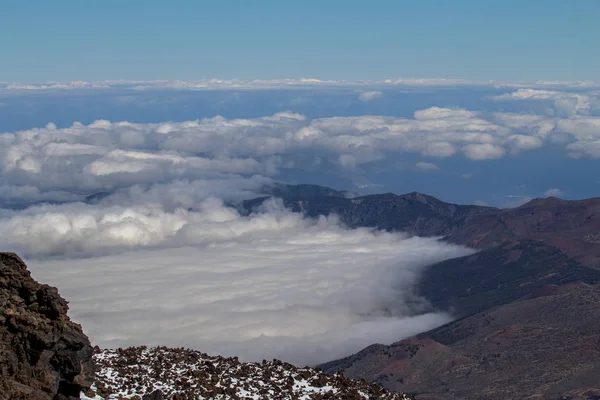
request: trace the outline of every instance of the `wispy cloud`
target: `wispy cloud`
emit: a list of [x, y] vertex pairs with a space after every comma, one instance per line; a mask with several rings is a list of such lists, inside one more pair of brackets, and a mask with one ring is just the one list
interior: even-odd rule
[[[532, 81], [528, 82], [482, 81], [458, 79], [430, 78], [408, 78], [373, 80], [326, 80], [314, 78], [302, 78], [298, 79], [286, 78], [288, 79], [256, 80], [225, 79], [177, 80], [152, 80], [148, 81], [136, 80], [75, 81], [65, 82], [50, 81], [38, 83], [0, 82], [0, 91], [41, 91], [64, 90], [96, 90], [119, 89], [148, 90], [200, 90], [243, 89], [247, 90], [298, 88], [338, 87], [374, 88], [373, 93], [377, 92], [376, 88], [392, 87], [425, 87], [478, 86], [502, 88], [554, 90], [600, 88], [600, 83], [585, 81]], [[528, 96], [527, 90], [511, 97], [520, 98]], [[511, 98], [499, 96], [497, 100], [506, 100]]]
[[545, 191], [544, 195], [547, 197], [559, 197], [563, 195], [565, 193], [560, 189], [556, 188], [552, 188]]
[[380, 91], [364, 91], [366, 92], [361, 92], [359, 95], [359, 99], [362, 101], [367, 102], [383, 97], [383, 93]]
[[524, 88], [513, 92], [491, 97], [494, 101], [527, 101], [548, 102], [554, 106], [558, 114], [568, 116], [580, 114], [581, 115], [587, 115], [591, 110], [600, 108], [600, 99], [596, 93], [590, 93], [570, 92]]
[[414, 165], [416, 169], [422, 172], [429, 172], [439, 170], [439, 168], [436, 164], [425, 162], [418, 162]]

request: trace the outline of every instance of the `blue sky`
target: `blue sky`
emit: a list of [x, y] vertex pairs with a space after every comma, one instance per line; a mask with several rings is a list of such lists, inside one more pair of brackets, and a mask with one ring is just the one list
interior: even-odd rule
[[65, 0], [56, 2], [25, 0], [0, 0], [0, 81], [25, 82], [120, 79], [172, 79], [227, 78], [254, 79], [313, 77], [328, 79], [375, 79], [403, 77], [438, 77], [483, 80], [600, 80], [600, 52], [596, 51], [600, 30], [600, 3], [596, 0], [458, 1], [311, 1], [163, 1]]

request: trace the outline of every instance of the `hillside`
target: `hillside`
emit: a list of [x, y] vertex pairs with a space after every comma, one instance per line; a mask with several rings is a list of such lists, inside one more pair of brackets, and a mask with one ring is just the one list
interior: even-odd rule
[[600, 286], [581, 283], [574, 283], [560, 286], [549, 285], [519, 300], [457, 320], [434, 330], [390, 345], [373, 345], [352, 356], [320, 366], [328, 373], [343, 370], [346, 376], [378, 382], [385, 387], [415, 394], [417, 399], [500, 399], [505, 398], [574, 399], [597, 399], [600, 394], [600, 341], [598, 335], [600, 331]]
[[509, 241], [500, 246], [490, 248], [469, 256], [446, 260], [428, 267], [421, 278], [416, 291], [436, 308], [448, 311], [458, 318], [513, 301], [528, 294], [537, 289], [552, 284], [559, 285], [576, 281], [592, 284], [600, 282], [600, 270], [586, 266], [571, 258], [559, 248], [549, 245], [542, 241], [528, 240]]
[[[314, 196], [312, 191], [305, 193], [297, 189], [281, 196], [285, 206], [296, 212], [301, 212], [310, 217], [334, 214], [338, 215], [343, 223], [350, 227], [368, 226], [393, 231], [400, 231], [419, 236], [444, 236], [449, 234], [468, 217], [496, 210], [492, 208], [470, 205], [457, 205], [443, 202], [433, 197], [416, 192], [400, 195], [389, 193], [350, 198], [338, 196]], [[262, 197], [256, 199], [244, 201], [241, 207], [249, 213], [269, 197]]]

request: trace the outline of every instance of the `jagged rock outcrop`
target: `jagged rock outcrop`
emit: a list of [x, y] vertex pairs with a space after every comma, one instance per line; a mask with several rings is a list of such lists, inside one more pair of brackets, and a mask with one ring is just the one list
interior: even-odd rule
[[15, 253], [0, 253], [0, 400], [56, 400], [79, 399], [80, 391], [90, 387], [94, 378], [93, 348], [79, 325], [71, 321], [67, 315], [68, 308], [67, 303], [59, 294], [56, 288], [36, 282], [31, 276], [25, 264]]

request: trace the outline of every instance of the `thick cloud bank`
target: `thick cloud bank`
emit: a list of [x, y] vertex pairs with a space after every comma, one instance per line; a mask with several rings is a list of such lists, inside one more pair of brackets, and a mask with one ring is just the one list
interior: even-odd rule
[[186, 181], [193, 186], [209, 180], [229, 181], [237, 177], [275, 177], [283, 171], [304, 170], [352, 171], [370, 163], [391, 160], [403, 153], [412, 153], [424, 158], [418, 165], [434, 165], [431, 160], [460, 157], [474, 161], [493, 160], [545, 147], [560, 148], [573, 158], [600, 158], [600, 118], [597, 114], [598, 102], [596, 97], [563, 92], [520, 89], [514, 93], [494, 99], [500, 101], [550, 101], [557, 111], [548, 115], [500, 112], [486, 113], [456, 108], [432, 107], [414, 112], [412, 118], [380, 116], [333, 117], [310, 120], [300, 114], [285, 111], [255, 119], [229, 119], [218, 116], [194, 121], [151, 123], [114, 122], [99, 120], [87, 125], [75, 123], [70, 127], [59, 129], [52, 123], [43, 128], [0, 134], [0, 195], [3, 203], [82, 200], [86, 194], [102, 191], [126, 191], [137, 185], [146, 188], [152, 185]]
[[[375, 342], [388, 343], [447, 322], [448, 316], [431, 312], [423, 302], [411, 294], [411, 286], [424, 266], [437, 261], [466, 254], [469, 250], [424, 238], [406, 238], [399, 234], [374, 232], [366, 228], [351, 230], [340, 227], [335, 218], [308, 220], [280, 208], [276, 203], [270, 204], [265, 212], [245, 217], [213, 200], [207, 200], [198, 212], [175, 211], [171, 213], [145, 209], [90, 211], [79, 210], [69, 213], [40, 216], [36, 222], [21, 220], [18, 224], [23, 230], [10, 235], [26, 246], [30, 254], [67, 254], [78, 250], [110, 255], [82, 259], [30, 260], [36, 278], [59, 286], [63, 295], [70, 300], [72, 317], [82, 323], [94, 343], [106, 347], [145, 344], [194, 347], [213, 354], [236, 355], [248, 360], [277, 357], [299, 364], [313, 364], [345, 356]], [[13, 218], [9, 224], [17, 225]]]

